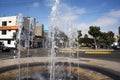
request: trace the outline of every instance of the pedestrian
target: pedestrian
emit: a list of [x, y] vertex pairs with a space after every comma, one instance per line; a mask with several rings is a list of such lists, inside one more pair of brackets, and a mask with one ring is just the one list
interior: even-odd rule
[[58, 52], [58, 46], [54, 45], [55, 54], [56, 53]]
[[14, 60], [16, 57], [15, 53], [16, 55], [16, 49], [14, 49], [13, 52], [13, 56]]

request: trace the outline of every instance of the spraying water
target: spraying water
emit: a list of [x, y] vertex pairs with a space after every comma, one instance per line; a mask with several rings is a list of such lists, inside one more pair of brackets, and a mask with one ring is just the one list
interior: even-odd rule
[[[65, 77], [65, 75], [58, 75], [60, 74], [65, 73], [67, 75], [71, 77], [72, 70], [71, 69], [71, 59], [69, 59], [70, 66], [70, 70], [67, 74], [63, 71], [62, 73], [61, 72], [63, 69], [60, 69], [60, 71], [59, 71], [59, 67], [57, 73], [56, 70], [57, 66], [55, 66], [56, 62], [55, 62], [57, 58], [56, 55], [55, 47], [57, 42], [55, 40], [57, 36], [58, 33], [59, 35], [59, 32], [57, 32], [57, 28], [58, 30], [60, 26], [59, 22], [60, 24], [59, 19], [60, 15], [59, 14], [59, 10], [60, 0], [55, 0], [55, 2], [53, 6], [52, 5], [52, 9], [50, 17], [50, 21], [49, 34], [49, 41], [51, 46], [50, 55], [50, 61], [51, 59], [50, 64], [50, 80], [54, 80], [58, 79], [56, 80], [61, 80], [60, 77]], [[22, 22], [23, 22], [21, 13], [18, 17], [18, 24], [19, 28], [17, 42], [18, 40], [18, 54], [17, 52], [18, 56], [18, 61], [20, 58], [20, 46], [19, 48], [20, 44], [21, 37], [20, 39], [21, 31], [23, 26]], [[69, 40], [70, 41], [69, 44], [69, 46], [72, 50], [74, 40], [73, 40], [75, 35], [73, 31], [72, 24], [72, 22], [70, 22], [68, 26], [70, 26], [69, 30], [68, 34], [69, 32], [68, 36], [70, 37]], [[20, 80], [20, 64], [18, 65], [19, 71], [19, 79], [17, 80]], [[27, 77], [28, 75], [28, 71], [29, 63], [27, 66]], [[71, 52], [69, 58], [72, 58], [72, 54]], [[40, 80], [42, 79], [44, 80], [40, 75], [39, 78]], [[32, 23], [32, 22], [31, 20], [30, 23], [30, 27]], [[28, 56], [29, 54], [29, 48], [28, 50]], [[29, 38], [30, 40], [30, 36], [29, 34]], [[28, 43], [29, 45], [29, 41], [28, 39]], [[69, 79], [71, 80], [71, 78]], [[30, 32], [30, 29], [29, 30]]]
[[[49, 36], [51, 43], [51, 53], [50, 57], [51, 59], [50, 64], [51, 62], [50, 75], [50, 80], [55, 80], [56, 78], [55, 77], [60, 75], [54, 75], [58, 72], [55, 71], [56, 66], [55, 65], [56, 61], [55, 63], [55, 59], [58, 59], [56, 57], [56, 53], [54, 49], [55, 44], [56, 46], [56, 41], [55, 41], [57, 33], [57, 30], [55, 29], [59, 29], [61, 27], [62, 23], [61, 22], [61, 26], [59, 21], [65, 21], [61, 18], [59, 17], [61, 17], [59, 9], [60, 4], [60, 0], [55, 0], [55, 3], [52, 7], [51, 16], [50, 21]], [[75, 37], [77, 36], [75, 36], [77, 32], [73, 27], [72, 21], [73, 20], [69, 19], [70, 21], [67, 23], [65, 24], [69, 24], [66, 26], [69, 26], [68, 30], [68, 34], [67, 34], [69, 37], [69, 47], [72, 51], [75, 40]], [[69, 57], [68, 61], [69, 60], [70, 67], [69, 65], [70, 69], [70, 70], [68, 74], [70, 78], [70, 80], [72, 80], [72, 73], [71, 75], [72, 71], [71, 64], [72, 53], [70, 53]]]
[[17, 38], [16, 37], [17, 41], [16, 39], [17, 43], [17, 47], [18, 51], [17, 53], [18, 63], [19, 61], [18, 66], [18, 80], [22, 79], [21, 78], [20, 63], [20, 56], [21, 58], [20, 51], [20, 45], [21, 37], [21, 33], [23, 25], [23, 19], [22, 14], [19, 14], [17, 18], [18, 31]]
[[55, 39], [55, 28], [58, 27], [56, 23], [57, 19], [58, 21], [57, 16], [57, 11], [58, 13], [57, 9], [58, 11], [58, 6], [60, 2], [59, 0], [55, 0], [55, 3], [52, 8], [51, 15], [50, 23], [49, 34], [50, 41], [51, 47], [51, 52], [50, 50], [51, 54], [50, 57], [51, 59], [50, 64], [51, 62], [50, 73], [50, 80], [55, 80], [55, 61], [56, 53], [54, 49], [55, 44], [56, 46]]

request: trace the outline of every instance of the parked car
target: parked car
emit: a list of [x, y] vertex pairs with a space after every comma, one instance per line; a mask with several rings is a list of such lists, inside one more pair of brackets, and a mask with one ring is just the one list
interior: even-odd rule
[[120, 43], [116, 42], [115, 41], [112, 45], [111, 43], [111, 48], [115, 49], [116, 50], [120, 50]]
[[0, 42], [0, 51], [5, 52], [10, 52], [10, 48], [3, 45], [5, 44], [2, 42]]

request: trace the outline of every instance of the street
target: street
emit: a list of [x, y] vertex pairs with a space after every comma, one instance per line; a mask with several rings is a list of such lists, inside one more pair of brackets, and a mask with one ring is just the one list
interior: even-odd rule
[[83, 53], [79, 54], [80, 57], [89, 58], [102, 59], [104, 60], [117, 61], [119, 62], [120, 60], [120, 51], [118, 50], [114, 50], [114, 52], [113, 50], [111, 54], [85, 54]]
[[[111, 54], [86, 54], [82, 51], [79, 52], [79, 57], [82, 58], [88, 58], [101, 59], [106, 60], [115, 61], [119, 62], [120, 60], [120, 51], [118, 50], [114, 50], [114, 52], [113, 50]], [[42, 57], [47, 56], [51, 55], [49, 54], [50, 52], [48, 49], [44, 48], [38, 48], [34, 49], [31, 49], [28, 51], [29, 50], [21, 51], [21, 57], [27, 57], [28, 55], [34, 57], [39, 57], [44, 56]], [[17, 56], [17, 50], [15, 54], [13, 50], [9, 51], [11, 52], [4, 52], [4, 53], [0, 51], [0, 60], [13, 58], [13, 56]], [[58, 51], [57, 56], [61, 57], [59, 56], [70, 56], [68, 52], [68, 54], [59, 52]], [[75, 55], [74, 57], [76, 57]]]

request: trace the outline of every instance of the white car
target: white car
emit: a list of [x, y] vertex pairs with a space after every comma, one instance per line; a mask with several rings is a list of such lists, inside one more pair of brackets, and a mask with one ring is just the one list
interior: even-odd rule
[[3, 52], [9, 52], [10, 50], [10, 48], [9, 48], [5, 46], [4, 46], [3, 42], [0, 42], [0, 50]]

